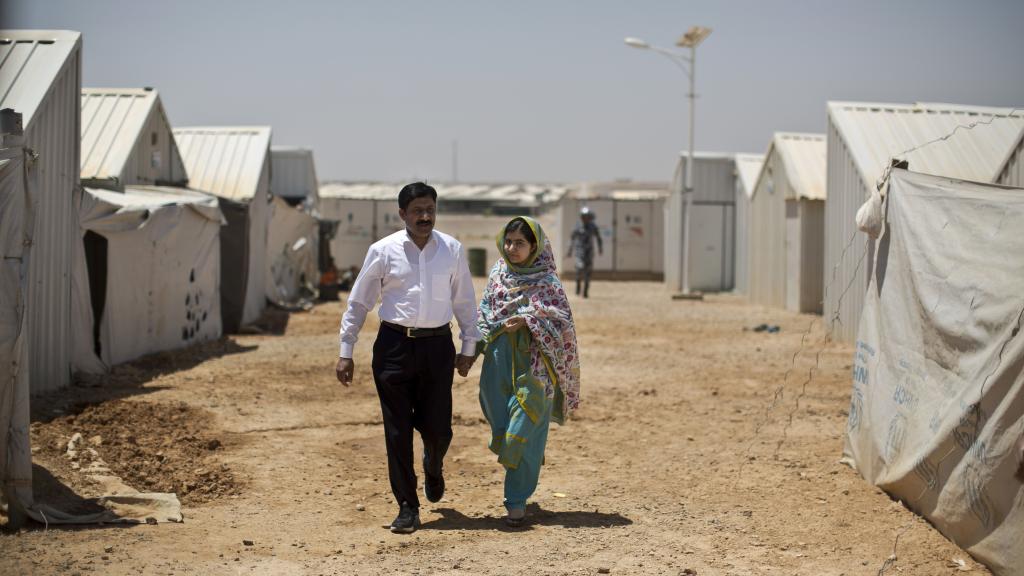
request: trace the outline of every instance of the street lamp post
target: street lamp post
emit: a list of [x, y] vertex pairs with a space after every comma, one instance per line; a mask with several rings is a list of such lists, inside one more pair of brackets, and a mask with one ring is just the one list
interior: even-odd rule
[[682, 69], [689, 80], [689, 91], [687, 95], [689, 102], [689, 141], [683, 197], [684, 207], [681, 271], [681, 290], [683, 298], [691, 295], [689, 276], [690, 246], [693, 182], [694, 136], [695, 114], [695, 68], [696, 48], [712, 33], [710, 28], [699, 26], [693, 26], [676, 42], [677, 47], [689, 48], [689, 55], [672, 50], [653, 46], [642, 40], [630, 36], [624, 40], [627, 45], [635, 48], [651, 50], [665, 56]]

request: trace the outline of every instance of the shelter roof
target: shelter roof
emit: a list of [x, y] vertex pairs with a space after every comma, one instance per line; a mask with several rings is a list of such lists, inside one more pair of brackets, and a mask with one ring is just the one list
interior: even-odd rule
[[[567, 190], [570, 197], [581, 200], [602, 199], [627, 200], [651, 200], [668, 197], [670, 193], [670, 187], [668, 183], [662, 182], [619, 180], [611, 181], [585, 182], [573, 185]], [[700, 157], [698, 152], [694, 157]]]
[[272, 145], [271, 148], [272, 152], [276, 154], [282, 154], [292, 156], [309, 156], [313, 154], [313, 150], [311, 148], [299, 146], [281, 145]]
[[[694, 159], [711, 160], [717, 160], [730, 161], [734, 159], [735, 153], [721, 152], [695, 151], [694, 154]], [[688, 152], [685, 150], [681, 150], [679, 154], [680, 161], [685, 161], [688, 156]]]
[[[768, 166], [767, 159], [774, 153], [779, 156], [786, 171], [786, 177], [789, 184], [786, 199], [798, 199], [825, 200], [827, 173], [826, 169], [827, 151], [825, 135], [819, 134], [776, 132], [765, 156], [764, 167]], [[765, 173], [763, 167], [758, 179]]]
[[[127, 186], [123, 193], [88, 187], [84, 190], [90, 195], [100, 201], [93, 209], [92, 218], [104, 217], [109, 219], [113, 213], [126, 222], [136, 220], [140, 223], [147, 218], [149, 212], [165, 206], [187, 206], [203, 217], [217, 222], [226, 223], [219, 208], [219, 203], [216, 196], [188, 188], [161, 186]], [[83, 225], [88, 227], [90, 216], [83, 216]]]
[[752, 197], [758, 176], [764, 163], [765, 156], [761, 154], [736, 154], [735, 157], [736, 168], [738, 179], [745, 194], [748, 198]]
[[842, 102], [828, 102], [829, 118], [846, 146], [863, 181], [869, 186], [874, 186], [893, 159], [907, 159], [912, 171], [981, 182], [994, 182], [1007, 160], [1009, 153], [1024, 131], [1024, 111], [1011, 111], [1011, 109], [935, 103], [898, 104]]
[[[496, 204], [532, 207], [557, 202], [566, 194], [566, 187], [558, 185], [532, 184], [431, 184], [438, 193], [438, 199], [465, 202], [484, 202]], [[389, 183], [335, 183], [321, 184], [319, 194], [321, 198], [335, 198], [396, 201], [403, 184]]]
[[234, 200], [243, 200], [252, 198], [257, 194], [263, 169], [270, 151], [271, 128], [266, 126], [232, 126], [228, 127], [197, 127], [175, 128], [174, 133], [189, 179], [190, 187]]
[[124, 173], [125, 165], [143, 132], [151, 113], [156, 109], [163, 108], [157, 91], [149, 88], [142, 89], [120, 88], [84, 88], [81, 94], [81, 179], [115, 179]]
[[81, 33], [72, 31], [60, 30], [0, 30], [0, 109], [11, 108], [22, 115], [23, 126], [27, 129], [68, 59], [81, 45]]

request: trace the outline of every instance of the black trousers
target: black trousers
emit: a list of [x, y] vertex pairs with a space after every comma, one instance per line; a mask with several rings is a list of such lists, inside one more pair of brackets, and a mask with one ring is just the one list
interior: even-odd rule
[[583, 284], [583, 293], [584, 297], [588, 297], [592, 271], [592, 266], [587, 266], [582, 268], [578, 267], [576, 269], [576, 284], [575, 293], [579, 296], [580, 292], [581, 280]]
[[373, 347], [372, 369], [382, 411], [391, 488], [398, 503], [418, 508], [417, 482], [413, 459], [413, 429], [419, 431], [424, 447], [424, 473], [433, 476], [441, 476], [444, 457], [452, 440], [452, 388], [455, 357], [455, 348], [450, 335], [419, 338], [411, 338], [382, 325]]

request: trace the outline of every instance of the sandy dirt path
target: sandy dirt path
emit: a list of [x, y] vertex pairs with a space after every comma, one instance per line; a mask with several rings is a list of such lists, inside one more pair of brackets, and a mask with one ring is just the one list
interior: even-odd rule
[[[185, 485], [185, 523], [124, 528], [30, 529], [0, 537], [0, 574], [518, 574], [528, 571], [535, 574], [876, 575], [899, 543], [885, 574], [943, 575], [964, 573], [950, 563], [961, 559], [971, 574], [989, 573], [935, 530], [839, 462], [848, 403], [851, 347], [822, 344], [822, 319], [752, 306], [733, 296], [713, 296], [702, 302], [671, 301], [661, 284], [597, 282], [589, 300], [572, 299], [582, 353], [584, 406], [566, 427], [552, 427], [545, 466], [526, 528], [511, 531], [501, 523], [501, 469], [485, 446], [489, 433], [477, 401], [478, 364], [468, 378], [454, 380], [455, 438], [446, 462], [447, 494], [439, 504], [422, 503], [423, 528], [412, 536], [394, 536], [385, 529], [397, 510], [388, 487], [380, 412], [369, 369], [375, 317], [369, 319], [356, 353], [356, 383], [348, 390], [337, 384], [333, 372], [341, 303], [322, 304], [309, 313], [275, 316], [278, 334], [235, 336], [195, 349], [153, 357], [115, 370], [106, 381], [79, 385], [34, 412], [37, 476], [50, 477], [53, 485], [38, 488], [46, 494], [89, 491], [53, 446], [78, 425], [88, 438], [88, 411], [127, 402], [124, 433], [106, 438], [98, 451], [143, 460], [124, 468], [127, 483], [142, 489], [138, 470], [149, 469], [144, 481], [159, 487], [162, 473]], [[136, 449], [147, 429], [164, 438], [175, 429], [189, 430], [178, 439], [199, 447], [153, 473], [154, 450]], [[743, 330], [762, 323], [780, 325], [777, 335]], [[184, 416], [163, 416], [154, 406], [178, 409]]]

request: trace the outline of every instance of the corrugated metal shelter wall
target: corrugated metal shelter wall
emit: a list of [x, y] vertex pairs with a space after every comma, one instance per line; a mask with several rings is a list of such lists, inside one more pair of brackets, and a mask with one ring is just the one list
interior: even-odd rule
[[805, 313], [822, 313], [822, 272], [824, 257], [824, 202], [819, 200], [803, 199], [797, 200], [786, 200], [786, 269], [785, 292], [786, 308], [791, 311]]
[[777, 153], [772, 153], [766, 161], [767, 165], [756, 187], [750, 211], [749, 255], [750, 261], [750, 301], [767, 306], [785, 307], [786, 257], [786, 212], [785, 197], [788, 184], [782, 162]]
[[656, 273], [664, 273], [665, 267], [664, 251], [663, 247], [665, 244], [665, 207], [667, 204], [667, 199], [652, 200], [651, 221], [651, 234], [652, 238], [651, 247], [652, 271]]
[[838, 341], [852, 342], [856, 340], [859, 318], [863, 307], [868, 278], [867, 236], [857, 230], [855, 219], [856, 212], [867, 197], [868, 192], [850, 154], [830, 117], [827, 136], [828, 155], [827, 162], [827, 200], [825, 204], [825, 249], [823, 273], [824, 314], [826, 325], [832, 325], [832, 337]]
[[71, 344], [70, 339], [70, 293], [72, 246], [77, 228], [73, 207], [74, 190], [78, 185], [80, 158], [80, 132], [81, 40], [62, 68], [46, 97], [25, 128], [25, 144], [40, 156], [31, 172], [29, 187], [37, 193], [34, 199], [35, 223], [29, 270], [28, 309], [30, 372], [30, 386], [33, 395], [65, 387], [70, 383]]
[[126, 165], [126, 171], [124, 175], [126, 185], [141, 184], [181, 185], [187, 183], [187, 174], [164, 110], [158, 98], [157, 104], [152, 111]]
[[741, 183], [737, 177], [735, 188], [736, 215], [735, 234], [735, 291], [741, 294], [748, 294], [750, 289], [749, 282], [749, 266], [750, 216], [751, 206]]
[[1018, 187], [1024, 187], [1024, 131], [1022, 131], [1021, 137], [1009, 155], [996, 181], [998, 183], [1004, 185]]
[[678, 165], [670, 189], [670, 195], [665, 201], [663, 207], [663, 218], [664, 240], [663, 253], [664, 281], [667, 289], [677, 292], [682, 290], [682, 267], [684, 261], [682, 247], [684, 212], [682, 189], [684, 181], [682, 177], [682, 167]]
[[786, 255], [785, 292], [785, 306], [788, 311], [800, 311], [801, 283], [801, 265], [803, 244], [801, 202], [795, 199], [787, 199], [785, 203], [786, 220], [785, 225], [785, 249]]
[[821, 314], [823, 302], [822, 288], [824, 257], [824, 219], [825, 201], [804, 199], [800, 200], [801, 238], [800, 285], [799, 312]]
[[247, 324], [257, 321], [267, 305], [265, 294], [266, 280], [266, 261], [269, 257], [268, 252], [267, 241], [270, 213], [270, 156], [268, 150], [266, 155], [255, 195], [249, 203], [249, 263], [245, 302], [242, 323]]

